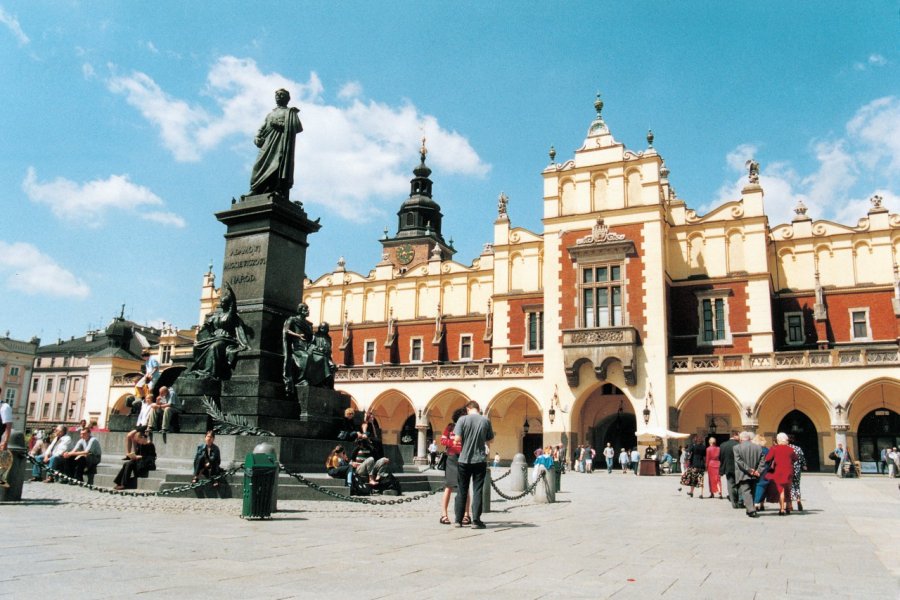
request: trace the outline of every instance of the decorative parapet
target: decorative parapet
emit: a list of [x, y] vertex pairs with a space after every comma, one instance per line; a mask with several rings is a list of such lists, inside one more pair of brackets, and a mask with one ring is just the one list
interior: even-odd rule
[[584, 329], [563, 330], [563, 361], [569, 387], [577, 387], [579, 383], [578, 369], [586, 361], [591, 362], [598, 380], [606, 380], [608, 367], [611, 362], [619, 361], [622, 365], [627, 385], [636, 385], [635, 347], [638, 343], [637, 329], [630, 327], [614, 327], [612, 328]]
[[781, 370], [804, 369], [815, 369], [829, 367], [856, 367], [900, 365], [900, 348], [855, 348], [849, 349], [815, 350], [799, 352], [782, 352], [729, 355], [676, 356], [669, 359], [669, 371], [673, 373], [721, 371]]
[[363, 383], [377, 381], [411, 381], [501, 379], [526, 378], [541, 378], [544, 372], [543, 363], [458, 363], [445, 365], [393, 365], [350, 367], [341, 367], [335, 374], [335, 383]]

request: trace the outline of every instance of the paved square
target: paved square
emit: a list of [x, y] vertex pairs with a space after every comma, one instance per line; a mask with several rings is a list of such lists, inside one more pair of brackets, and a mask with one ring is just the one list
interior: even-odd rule
[[773, 510], [752, 521], [719, 499], [689, 499], [677, 492], [677, 478], [597, 473], [589, 475], [566, 473], [556, 505], [503, 501], [494, 494], [486, 530], [458, 529], [438, 524], [440, 495], [398, 506], [376, 507], [339, 502], [285, 501], [271, 521], [240, 520], [240, 500], [207, 500], [115, 497], [57, 484], [26, 484], [23, 503], [2, 505], [0, 598], [57, 597], [119, 598], [136, 595], [146, 598], [424, 598], [478, 597], [527, 599], [536, 598], [897, 598], [900, 587], [900, 497], [896, 480], [875, 477], [841, 481], [829, 475], [804, 475], [805, 512], [782, 518]]

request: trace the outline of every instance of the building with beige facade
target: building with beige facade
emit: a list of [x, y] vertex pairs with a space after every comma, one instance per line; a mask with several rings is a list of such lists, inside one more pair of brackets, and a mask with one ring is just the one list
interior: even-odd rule
[[[440, 435], [454, 410], [472, 398], [479, 401], [498, 434], [491, 448], [506, 460], [549, 443], [623, 448], [670, 443], [670, 431], [725, 439], [732, 430], [753, 430], [772, 440], [779, 430], [795, 435], [813, 471], [832, 467], [828, 455], [839, 441], [870, 471], [880, 448], [900, 442], [900, 274], [900, 215], [890, 214], [876, 195], [867, 214], [851, 225], [814, 220], [800, 204], [790, 224], [769, 223], [755, 161], [740, 196], [701, 215], [675, 194], [664, 159], [651, 145], [633, 151], [614, 138], [603, 117], [599, 96], [582, 146], [559, 162], [553, 149], [543, 173], [542, 201], [516, 203], [518, 210], [543, 210], [543, 229], [537, 233], [514, 226], [509, 198], [499, 196], [492, 240], [466, 265], [441, 233], [442, 210], [434, 197], [424, 143], [407, 198], [400, 206], [396, 233], [382, 238], [382, 254], [367, 273], [350, 272], [341, 258], [333, 271], [303, 283], [312, 321], [331, 324], [337, 388], [350, 394], [356, 407], [373, 411], [385, 433], [385, 442], [411, 446], [418, 461], [424, 461], [427, 440]], [[200, 318], [214, 306], [215, 288], [210, 270], [204, 281]]]
[[40, 344], [40, 339], [35, 337], [28, 341], [21, 341], [10, 338], [8, 331], [5, 336], [0, 337], [0, 398], [10, 404], [13, 412], [13, 427], [20, 431], [24, 429], [25, 422], [28, 388], [31, 378], [32, 366], [37, 348]]

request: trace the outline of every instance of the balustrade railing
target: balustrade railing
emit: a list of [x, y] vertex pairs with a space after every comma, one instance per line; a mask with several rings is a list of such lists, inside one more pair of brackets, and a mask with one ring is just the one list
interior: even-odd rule
[[335, 381], [345, 383], [381, 381], [408, 381], [525, 378], [537, 378], [543, 376], [543, 363], [458, 363], [442, 365], [431, 364], [425, 365], [389, 365], [346, 367], [339, 368], [335, 375]]
[[814, 350], [795, 352], [754, 353], [730, 355], [708, 355], [674, 356], [669, 359], [669, 372], [739, 371], [755, 370], [806, 369], [828, 367], [850, 367], [900, 365], [900, 349], [872, 349], [862, 348], [844, 349], [840, 348], [828, 350]]

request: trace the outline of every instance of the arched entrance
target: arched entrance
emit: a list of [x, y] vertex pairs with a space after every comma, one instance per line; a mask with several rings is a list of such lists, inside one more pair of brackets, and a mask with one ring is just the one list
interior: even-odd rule
[[627, 412], [621, 407], [615, 415], [610, 415], [594, 425], [591, 445], [599, 455], [607, 443], [611, 443], [616, 452], [616, 457], [622, 448], [629, 450], [637, 446], [636, 429], [636, 415], [632, 412]]
[[[399, 441], [399, 445], [415, 445], [418, 434], [416, 427], [416, 417], [414, 414], [409, 416], [403, 425], [400, 432]], [[429, 423], [426, 433], [426, 440], [434, 440], [434, 433], [431, 424]]]
[[527, 461], [530, 465], [534, 459], [534, 451], [543, 445], [542, 412], [539, 404], [531, 394], [520, 388], [510, 388], [501, 392], [489, 401], [484, 413], [491, 422], [496, 437], [490, 445], [491, 453], [499, 453], [504, 465], [513, 458], [516, 453], [523, 453]]
[[882, 449], [900, 446], [900, 416], [896, 411], [883, 407], [871, 411], [864, 416], [860, 422], [857, 436], [860, 463], [872, 463], [863, 471], [868, 472], [878, 472], [880, 468], [880, 454]]
[[801, 448], [806, 459], [808, 472], [818, 472], [821, 467], [818, 436], [816, 428], [811, 419], [803, 412], [795, 409], [788, 413], [782, 420], [777, 428], [778, 432], [784, 432], [792, 436], [797, 446]]

